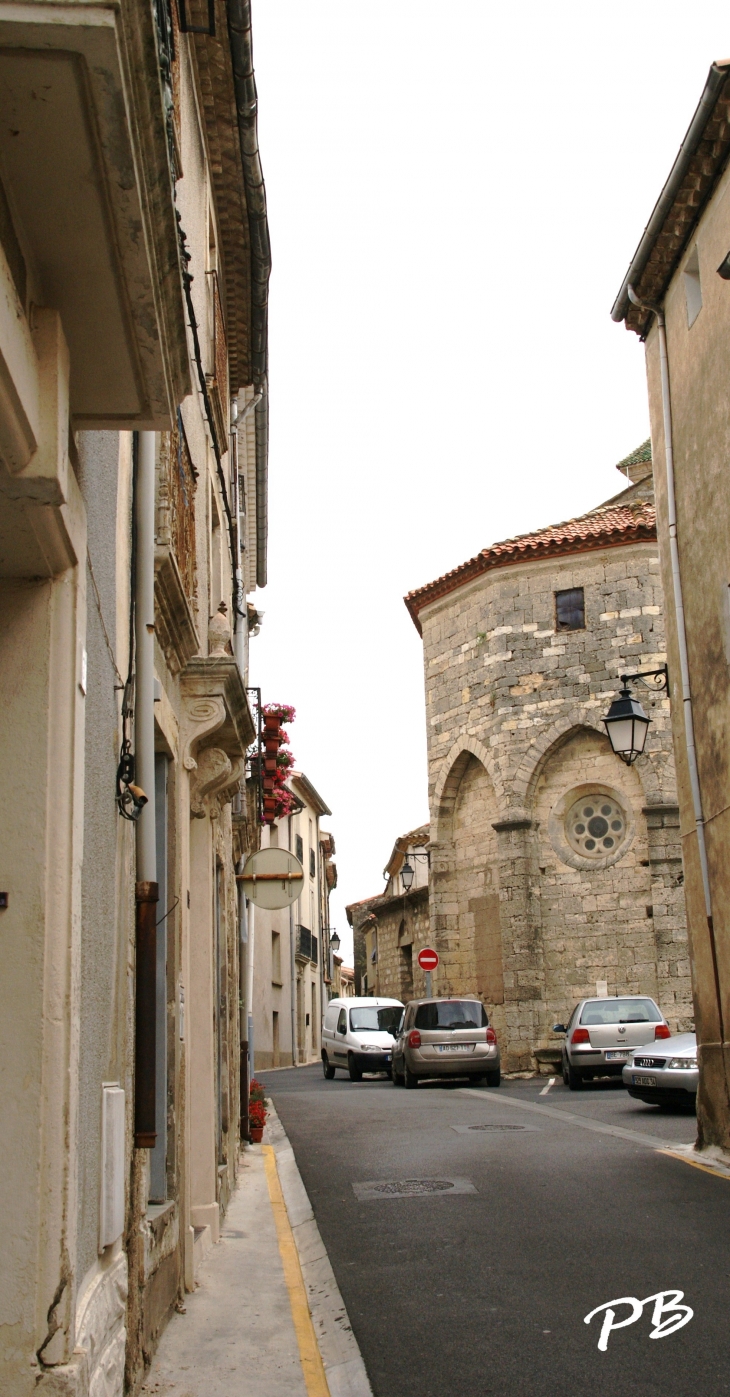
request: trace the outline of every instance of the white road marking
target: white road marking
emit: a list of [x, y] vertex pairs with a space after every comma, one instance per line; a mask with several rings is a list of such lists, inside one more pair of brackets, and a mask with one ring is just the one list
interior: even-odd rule
[[556, 1078], [552, 1076], [549, 1080], [547, 1085], [540, 1091], [539, 1095], [544, 1096], [548, 1094], [551, 1088], [556, 1082]]
[[[632, 1324], [640, 1318], [646, 1305], [655, 1301], [651, 1322], [653, 1326], [649, 1338], [656, 1339], [666, 1337], [683, 1327], [693, 1318], [693, 1311], [689, 1306], [678, 1303], [684, 1298], [684, 1292], [680, 1290], [667, 1290], [653, 1294], [642, 1301], [626, 1296], [606, 1303], [593, 1309], [584, 1319], [584, 1323], [589, 1324], [594, 1316], [602, 1311], [606, 1311], [598, 1342], [598, 1349], [603, 1352], [607, 1351], [608, 1339], [611, 1332]], [[615, 1306], [632, 1306], [632, 1313], [625, 1319], [615, 1323]], [[661, 1318], [666, 1314], [668, 1318]]]
[[658, 1151], [676, 1150], [676, 1143], [651, 1135], [621, 1127], [608, 1125], [586, 1116], [582, 1116], [564, 1109], [517, 1099], [500, 1090], [491, 1092], [476, 1088], [457, 1088], [458, 1095], [467, 1095], [490, 1105], [500, 1107], [504, 1106], [548, 1116], [563, 1123], [647, 1146]]

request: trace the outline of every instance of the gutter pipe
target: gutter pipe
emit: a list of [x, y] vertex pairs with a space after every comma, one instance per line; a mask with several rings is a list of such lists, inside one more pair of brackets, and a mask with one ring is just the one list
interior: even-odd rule
[[[248, 1056], [247, 970], [247, 949], [248, 937], [247, 908], [243, 880], [237, 878], [237, 900], [239, 943], [239, 1074], [239, 1126], [241, 1139], [250, 1139], [248, 1120], [249, 1083]], [[237, 873], [242, 875], [245, 862], [245, 856], [239, 860]]]
[[721, 1042], [726, 1042], [713, 919], [712, 897], [705, 836], [705, 826], [696, 752], [687, 645], [686, 627], [679, 559], [673, 450], [673, 427], [665, 319], [663, 308], [640, 300], [632, 286], [628, 286], [627, 293], [631, 303], [655, 316], [658, 331], [666, 474], [668, 525], [673, 594], [677, 627], [685, 737], [702, 881], [712, 957]]
[[135, 941], [135, 1148], [154, 1148], [156, 1141], [156, 915], [158, 898], [155, 802], [154, 671], [154, 621], [155, 475], [156, 437], [155, 431], [141, 431], [137, 436], [135, 502], [136, 558], [135, 577], [135, 778], [147, 797], [136, 826]]
[[646, 266], [652, 249], [667, 215], [672, 206], [690, 163], [696, 152], [721, 88], [728, 75], [729, 65], [720, 66], [713, 63], [700, 101], [674, 163], [635, 253], [611, 312], [612, 319], [618, 323], [625, 318], [630, 302], [642, 308], [644, 304], [631, 295], [631, 290], [638, 282]]
[[[290, 999], [292, 1046], [292, 1065], [298, 1065], [298, 1045], [296, 999], [296, 965], [293, 906], [290, 902], [289, 909], [290, 973], [291, 990]], [[288, 817], [288, 840], [289, 852], [293, 853], [292, 826], [292, 816], [291, 813]]]
[[245, 1037], [248, 1045], [249, 1078], [255, 1077], [254, 1063], [254, 1032], [253, 1009], [254, 967], [255, 906], [251, 901], [248, 906], [246, 956], [246, 993], [245, 997], [246, 1031]]

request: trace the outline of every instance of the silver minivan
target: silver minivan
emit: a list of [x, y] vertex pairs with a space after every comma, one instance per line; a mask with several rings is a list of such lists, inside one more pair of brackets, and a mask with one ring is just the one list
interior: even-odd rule
[[358, 1082], [362, 1080], [363, 1072], [385, 1072], [390, 1076], [394, 1035], [402, 1018], [404, 1006], [398, 999], [372, 997], [332, 998], [326, 1009], [323, 1027], [321, 1056], [324, 1075], [327, 1080], [333, 1080], [337, 1068], [348, 1071], [351, 1081]]
[[654, 1000], [647, 996], [626, 995], [586, 999], [576, 1006], [567, 1025], [555, 1024], [553, 1031], [566, 1033], [562, 1051], [562, 1072], [564, 1083], [572, 1090], [580, 1089], [584, 1082], [596, 1076], [621, 1075], [631, 1055], [631, 1049], [671, 1037], [671, 1030]]
[[501, 1078], [499, 1049], [496, 1036], [481, 1001], [465, 996], [457, 998], [433, 998], [409, 1002], [393, 1053], [392, 1078], [394, 1084], [415, 1088], [421, 1079], [466, 1077], [475, 1082], [486, 1080], [489, 1087], [499, 1087]]

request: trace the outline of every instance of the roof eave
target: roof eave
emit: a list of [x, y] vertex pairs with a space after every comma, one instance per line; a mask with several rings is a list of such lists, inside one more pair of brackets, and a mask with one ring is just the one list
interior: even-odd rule
[[[702, 96], [676, 158], [631, 262], [611, 311], [611, 317], [616, 322], [624, 321], [630, 307], [629, 288], [636, 286], [645, 269], [703, 136], [708, 123], [714, 111], [718, 97], [730, 70], [730, 59], [712, 63]], [[688, 240], [702, 213], [706, 200], [695, 209], [695, 217], [687, 229], [685, 241], [676, 257], [680, 257]], [[641, 333], [646, 334], [646, 325]]]
[[404, 597], [404, 602], [418, 632], [422, 636], [420, 612], [428, 606], [442, 599], [489, 572], [509, 566], [520, 565], [526, 562], [538, 562], [556, 557], [568, 557], [609, 548], [625, 546], [641, 542], [654, 542], [657, 537], [656, 526], [639, 525], [633, 529], [623, 531], [619, 537], [613, 535], [595, 536], [585, 539], [579, 547], [571, 539], [571, 546], [544, 545], [516, 556], [511, 555], [494, 559], [486, 556], [471, 560], [461, 569], [457, 569], [448, 581], [432, 584]]

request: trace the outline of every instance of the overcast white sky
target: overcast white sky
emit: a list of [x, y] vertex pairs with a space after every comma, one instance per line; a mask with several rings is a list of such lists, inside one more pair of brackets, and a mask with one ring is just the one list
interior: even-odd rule
[[262, 684], [266, 699], [294, 703], [298, 716], [290, 731], [295, 758], [332, 810], [339, 880], [331, 915], [349, 957], [352, 946], [343, 905], [383, 891], [382, 870], [397, 835], [428, 819], [421, 644], [401, 597], [497, 540], [579, 514], [622, 488], [613, 465], [649, 435], [642, 348], [609, 314], [615, 294], [694, 111], [712, 60], [730, 53], [730, 12], [726, 4], [661, 0], [529, 0], [448, 0], [254, 0], [253, 13], [260, 138], [273, 253], [270, 305], [271, 420], [269, 586], [256, 595], [266, 621], [252, 648], [252, 682]]

